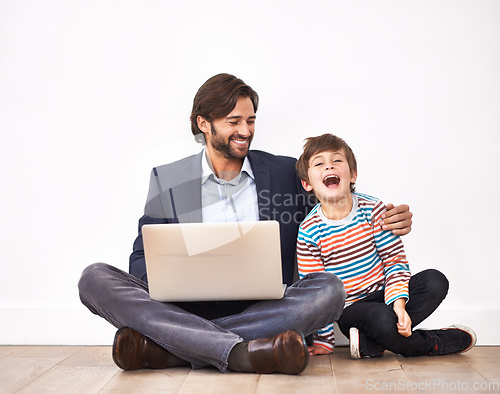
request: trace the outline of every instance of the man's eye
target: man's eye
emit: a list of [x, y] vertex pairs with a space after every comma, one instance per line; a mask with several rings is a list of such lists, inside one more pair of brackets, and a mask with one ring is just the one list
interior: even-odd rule
[[250, 120], [246, 122], [248, 123], [246, 124], [252, 125], [256, 122], [254, 120]]
[[236, 121], [230, 121], [229, 124], [232, 125], [236, 125], [239, 123]]

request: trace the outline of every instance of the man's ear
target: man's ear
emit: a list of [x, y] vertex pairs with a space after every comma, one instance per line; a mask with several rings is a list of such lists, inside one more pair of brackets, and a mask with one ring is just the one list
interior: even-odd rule
[[211, 131], [211, 126], [209, 121], [203, 117], [201, 116], [197, 116], [197, 123], [198, 127], [204, 134], [212, 132]]
[[301, 183], [304, 189], [308, 192], [309, 192], [313, 190], [312, 186], [307, 183], [306, 181], [302, 180], [301, 179]]

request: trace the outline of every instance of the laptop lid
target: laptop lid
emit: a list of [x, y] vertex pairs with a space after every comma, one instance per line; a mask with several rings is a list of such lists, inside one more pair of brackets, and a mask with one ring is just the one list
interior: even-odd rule
[[150, 298], [156, 300], [166, 302], [246, 300], [277, 299], [282, 298], [284, 291], [282, 276], [279, 225], [278, 221], [258, 221], [252, 222], [195, 223], [143, 225], [142, 230]]

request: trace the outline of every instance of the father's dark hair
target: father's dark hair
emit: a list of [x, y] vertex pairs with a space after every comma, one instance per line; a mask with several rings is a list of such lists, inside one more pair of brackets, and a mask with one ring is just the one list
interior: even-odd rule
[[230, 74], [218, 74], [207, 80], [199, 89], [193, 101], [193, 107], [190, 119], [193, 136], [202, 133], [197, 124], [197, 117], [201, 116], [211, 123], [215, 119], [227, 116], [235, 107], [239, 97], [250, 98], [253, 104], [255, 113], [257, 112], [259, 99], [257, 93], [240, 79]]
[[[354, 153], [347, 143], [341, 138], [331, 134], [324, 134], [320, 136], [306, 138], [304, 147], [304, 151], [296, 163], [296, 168], [299, 178], [309, 183], [308, 171], [310, 159], [316, 154], [328, 151], [338, 151], [343, 150], [347, 160], [350, 169], [351, 175], [357, 173], [357, 162]], [[355, 192], [355, 184], [351, 182], [350, 186], [351, 192]]]

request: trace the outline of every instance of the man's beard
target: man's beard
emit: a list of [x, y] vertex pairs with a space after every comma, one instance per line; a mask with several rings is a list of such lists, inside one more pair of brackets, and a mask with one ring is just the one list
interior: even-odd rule
[[[237, 133], [230, 136], [227, 140], [222, 136], [218, 133], [213, 124], [211, 122], [211, 142], [212, 146], [215, 150], [219, 152], [229, 159], [241, 159], [247, 156], [250, 147], [251, 141], [253, 136], [251, 135], [248, 137], [242, 137]], [[248, 144], [247, 149], [243, 152], [237, 148], [231, 145], [230, 141], [232, 138], [243, 139], [248, 140]]]

